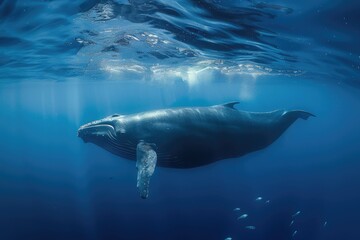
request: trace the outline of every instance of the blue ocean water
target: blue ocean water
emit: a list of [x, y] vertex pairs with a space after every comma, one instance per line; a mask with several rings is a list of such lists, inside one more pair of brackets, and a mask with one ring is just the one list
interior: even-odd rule
[[[292, 2], [281, 0], [260, 1], [184, 0], [176, 1], [134, 0], [44, 1], [4, 0], [0, 2], [0, 240], [29, 239], [91, 239], [227, 239], [335, 239], [359, 240], [360, 212], [360, 126], [360, 2], [352, 0], [327, 0]], [[146, 200], [140, 198], [136, 188], [136, 170], [134, 162], [117, 157], [92, 144], [85, 144], [76, 134], [80, 125], [116, 113], [125, 114], [170, 107], [207, 106], [239, 100], [238, 109], [250, 111], [268, 111], [276, 109], [302, 109], [315, 114], [316, 118], [295, 122], [272, 146], [237, 159], [230, 159], [193, 169], [157, 168], [151, 180], [150, 195]], [[237, 218], [246, 213], [247, 218]]]

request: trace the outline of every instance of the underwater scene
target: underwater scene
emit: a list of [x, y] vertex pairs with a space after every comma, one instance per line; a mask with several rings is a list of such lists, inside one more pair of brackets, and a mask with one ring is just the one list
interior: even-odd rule
[[184, 240], [360, 240], [360, 1], [352, 0], [287, 1], [283, 0], [59, 0], [0, 0], [0, 240], [130, 240], [135, 239]]

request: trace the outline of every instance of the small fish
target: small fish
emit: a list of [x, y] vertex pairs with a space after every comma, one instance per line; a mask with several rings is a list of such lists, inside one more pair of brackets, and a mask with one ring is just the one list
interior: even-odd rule
[[234, 208], [233, 211], [240, 211], [240, 208]]
[[295, 230], [292, 235], [293, 238], [297, 233], [297, 230]]
[[323, 225], [325, 228], [327, 225], [327, 221], [325, 221]]
[[268, 200], [264, 203], [269, 204], [270, 202], [270, 200]]
[[254, 200], [257, 201], [261, 201], [262, 199], [262, 197], [258, 197]]
[[244, 219], [248, 217], [248, 214], [244, 214], [240, 216], [237, 218], [237, 220], [242, 219]]
[[301, 211], [297, 211], [296, 213], [292, 215], [293, 218], [297, 216], [301, 213]]
[[245, 228], [247, 229], [254, 230], [257, 228], [254, 226], [246, 226]]
[[232, 240], [232, 238], [230, 237], [228, 237], [223, 240]]
[[292, 220], [289, 226], [292, 226], [294, 224], [294, 220]]

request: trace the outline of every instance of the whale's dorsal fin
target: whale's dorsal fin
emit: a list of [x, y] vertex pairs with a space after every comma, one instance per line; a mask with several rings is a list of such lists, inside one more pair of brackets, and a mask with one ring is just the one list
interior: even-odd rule
[[137, 144], [136, 157], [137, 157], [136, 166], [138, 172], [137, 175], [137, 187], [139, 191], [141, 198], [145, 199], [148, 197], [149, 189], [149, 185], [150, 179], [154, 172], [156, 165], [157, 159], [157, 155], [155, 151], [153, 149], [153, 144], [149, 144], [144, 142], [145, 141], [141, 141]]
[[238, 101], [233, 101], [235, 102], [231, 102], [223, 104], [222, 105], [222, 106], [227, 107], [233, 109], [235, 109], [234, 106], [235, 105], [239, 103]]

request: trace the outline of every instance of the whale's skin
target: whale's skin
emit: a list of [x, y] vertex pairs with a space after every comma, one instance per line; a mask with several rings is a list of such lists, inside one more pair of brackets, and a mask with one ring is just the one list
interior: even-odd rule
[[219, 160], [239, 157], [251, 152], [259, 150], [268, 146], [281, 136], [289, 126], [299, 118], [306, 119], [314, 114], [299, 110], [288, 111], [284, 110], [277, 110], [269, 112], [253, 112], [241, 111], [233, 107], [238, 102], [232, 102], [226, 104], [203, 107], [195, 107], [163, 109], [128, 115], [120, 115], [116, 114], [100, 120], [86, 124], [79, 128], [78, 135], [86, 142], [91, 142], [123, 158], [136, 160], [136, 150], [138, 142], [144, 142], [153, 148], [157, 155], [157, 166], [176, 168], [191, 168], [206, 165]]

